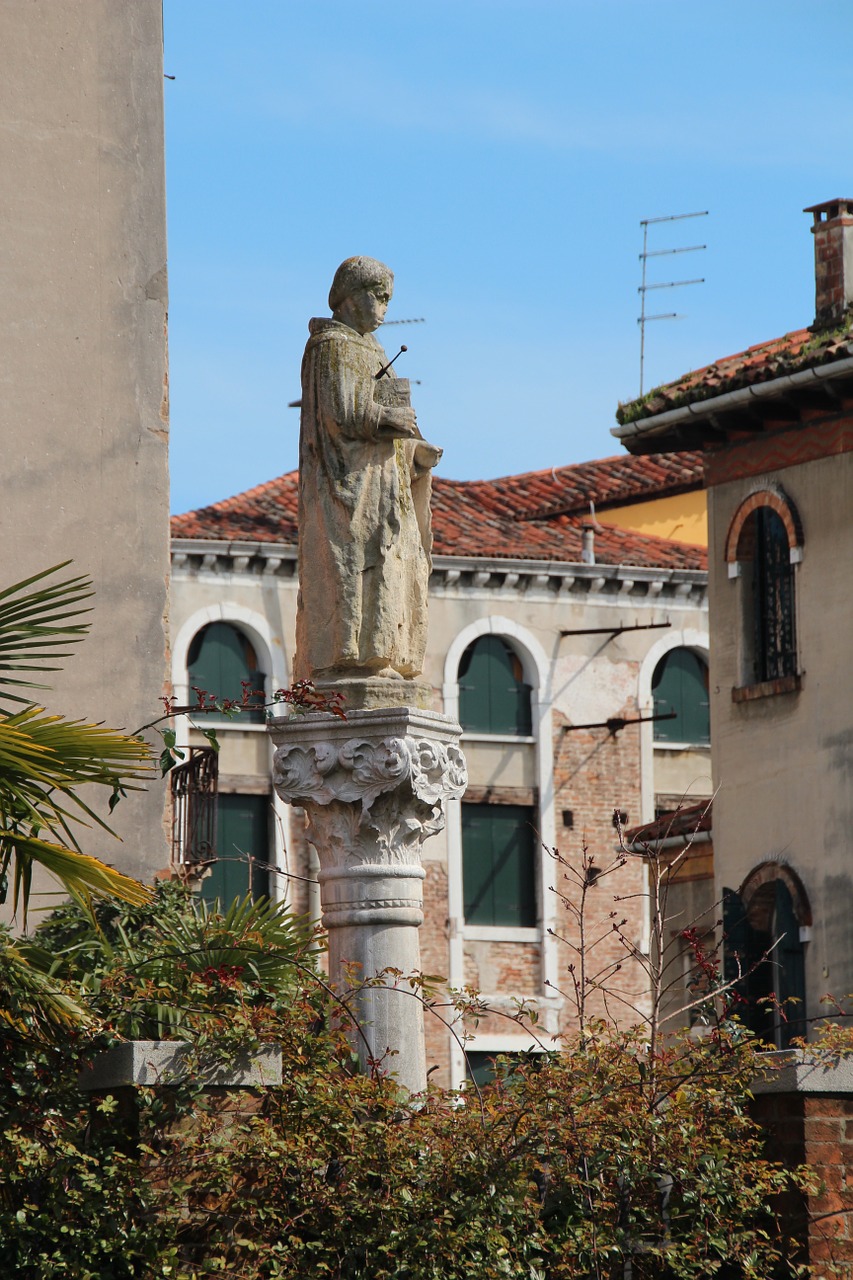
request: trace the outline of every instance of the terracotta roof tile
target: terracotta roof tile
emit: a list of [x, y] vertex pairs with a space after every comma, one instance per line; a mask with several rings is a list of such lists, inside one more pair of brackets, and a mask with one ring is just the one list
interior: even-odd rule
[[499, 492], [512, 507], [518, 520], [531, 520], [559, 514], [589, 515], [591, 501], [598, 514], [608, 508], [661, 498], [701, 487], [703, 482], [703, 466], [701, 452], [634, 457], [623, 455], [484, 482]]
[[628, 829], [624, 834], [625, 845], [652, 845], [659, 840], [681, 837], [686, 841], [692, 836], [701, 832], [710, 832], [713, 828], [713, 808], [711, 800], [703, 800], [662, 814], [651, 822]]
[[[680, 569], [706, 569], [707, 557], [703, 549], [609, 526], [602, 512], [605, 507], [697, 488], [701, 483], [701, 465], [696, 454], [636, 458], [626, 454], [606, 460], [487, 481], [454, 481], [435, 476], [433, 491], [434, 550], [436, 554], [572, 562], [581, 560], [582, 526], [588, 518], [590, 500], [596, 503], [599, 526], [594, 542], [597, 563]], [[296, 543], [297, 534], [298, 474], [291, 472], [226, 500], [172, 518], [172, 537], [247, 541]]]
[[670, 383], [656, 388], [640, 399], [620, 405], [616, 417], [620, 425], [654, 416], [662, 412], [780, 377], [811, 367], [815, 367], [853, 356], [853, 333], [848, 323], [836, 329], [817, 333], [808, 328], [793, 331], [781, 337], [751, 347], [744, 351], [722, 358], [703, 368], [693, 371]]

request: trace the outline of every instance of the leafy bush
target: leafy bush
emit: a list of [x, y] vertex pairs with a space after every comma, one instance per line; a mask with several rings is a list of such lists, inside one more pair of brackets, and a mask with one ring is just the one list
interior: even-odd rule
[[111, 1280], [167, 1274], [157, 1267], [168, 1265], [169, 1237], [150, 1214], [150, 1201], [135, 1153], [128, 1152], [123, 1122], [92, 1127], [87, 1100], [77, 1086], [77, 1072], [93, 1052], [76, 1019], [71, 1019], [61, 1035], [44, 1037], [43, 1001], [27, 1008], [19, 1001], [15, 1026], [6, 1021], [0, 1042], [0, 1275], [26, 1280], [51, 1280], [57, 1276], [88, 1280], [104, 1277]]
[[705, 1277], [716, 1273], [765, 1278], [783, 1267], [786, 1248], [767, 1201], [791, 1182], [787, 1174], [762, 1159], [760, 1135], [742, 1105], [752, 1064], [749, 1047], [735, 1039], [718, 1044], [713, 1064], [706, 1049], [689, 1042], [671, 1046], [651, 1087], [642, 1043], [594, 1026], [567, 1051], [519, 1067], [484, 1091], [481, 1106], [436, 1091], [419, 1107], [401, 1098], [392, 1081], [350, 1076], [339, 1048], [302, 1021], [301, 1034], [291, 1021], [284, 1085], [269, 1094], [260, 1113], [240, 1119], [221, 1141], [221, 1118], [208, 1102], [203, 1122], [162, 1153], [157, 1175], [171, 1190], [160, 1208], [175, 1230], [172, 1238], [199, 1274], [288, 1279], [328, 1276], [376, 1280], [466, 1280], [473, 1275], [549, 1280], [595, 1276], [622, 1280], [629, 1265], [633, 1277]]
[[270, 900], [237, 899], [224, 914], [176, 882], [160, 884], [151, 902], [136, 906], [116, 901], [96, 902], [90, 912], [73, 903], [59, 908], [37, 931], [34, 945], [21, 950], [43, 965], [50, 954], [54, 957], [51, 972], [62, 977], [98, 1014], [103, 1024], [119, 1036], [141, 1039], [191, 1038], [208, 1027], [213, 1009], [221, 1020], [227, 1007], [243, 1008], [250, 991], [255, 1025], [260, 1027], [264, 1010], [299, 987], [313, 971], [320, 944], [313, 928]]
[[[4, 1122], [0, 1143], [0, 1274], [24, 1277], [154, 1277], [295, 1280], [470, 1280], [471, 1276], [561, 1280], [710, 1276], [751, 1277], [790, 1274], [789, 1248], [771, 1207], [776, 1192], [803, 1182], [763, 1159], [760, 1133], [747, 1116], [748, 1085], [756, 1070], [754, 1042], [734, 1023], [723, 1023], [704, 1039], [662, 1038], [652, 1054], [647, 1033], [592, 1021], [552, 1052], [500, 1067], [494, 1085], [462, 1096], [433, 1088], [424, 1099], [405, 1096], [387, 1070], [358, 1075], [342, 1007], [315, 970], [311, 936], [277, 909], [241, 903], [224, 917], [168, 886], [149, 907], [100, 907], [95, 923], [74, 907], [62, 908], [39, 932], [38, 947], [57, 956], [54, 979], [89, 1008], [92, 1024], [52, 1038], [24, 1008], [6, 1033], [0, 1088]], [[206, 1090], [194, 1070], [169, 1088], [117, 1090], [88, 1104], [75, 1085], [78, 1066], [118, 1033], [156, 1024], [168, 1033], [192, 1037], [197, 1064], [273, 1038], [282, 1047], [284, 1083], [261, 1094]]]

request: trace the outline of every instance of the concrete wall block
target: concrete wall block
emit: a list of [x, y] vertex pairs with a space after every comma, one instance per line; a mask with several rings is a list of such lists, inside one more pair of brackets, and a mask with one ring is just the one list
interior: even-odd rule
[[[153, 1086], [175, 1084], [186, 1078], [194, 1047], [185, 1041], [130, 1041], [113, 1047], [96, 1057], [90, 1068], [79, 1075], [78, 1082], [82, 1091], [91, 1092], [137, 1085]], [[280, 1084], [282, 1079], [282, 1058], [280, 1046], [264, 1045], [252, 1053], [244, 1054], [225, 1064], [212, 1062], [198, 1069], [206, 1084], [222, 1087], [256, 1088]]]

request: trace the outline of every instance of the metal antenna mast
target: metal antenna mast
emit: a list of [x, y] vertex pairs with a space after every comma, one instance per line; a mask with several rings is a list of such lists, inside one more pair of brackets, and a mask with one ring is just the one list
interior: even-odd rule
[[647, 260], [652, 257], [704, 250], [708, 247], [704, 244], [652, 251], [647, 250], [649, 225], [680, 220], [708, 215], [708, 210], [678, 215], [672, 215], [640, 220], [640, 224], [643, 229], [643, 251], [639, 256], [642, 263], [642, 282], [638, 289], [641, 299], [641, 314], [637, 321], [640, 326], [640, 379], [639, 396], [643, 395], [644, 387], [645, 327], [648, 322], [682, 317], [675, 313], [646, 314], [646, 295], [648, 291], [704, 283], [704, 278], [650, 284], [646, 283]]

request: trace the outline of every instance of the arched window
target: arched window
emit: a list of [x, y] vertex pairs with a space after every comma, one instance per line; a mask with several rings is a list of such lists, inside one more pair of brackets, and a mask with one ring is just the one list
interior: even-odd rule
[[744, 586], [750, 612], [752, 672], [755, 683], [796, 675], [797, 665], [794, 602], [794, 567], [791, 563], [787, 532], [779, 515], [769, 507], [759, 507], [748, 519], [741, 534], [738, 555], [746, 570]]
[[741, 504], [732, 522], [727, 539], [726, 556], [732, 576], [741, 578], [742, 586], [743, 634], [743, 683], [760, 684], [797, 677], [798, 669], [795, 611], [795, 565], [801, 559], [803, 541], [801, 524], [794, 504], [785, 495], [767, 490], [753, 494]]
[[655, 716], [669, 716], [673, 718], [655, 720], [653, 735], [656, 742], [707, 744], [710, 740], [708, 679], [708, 667], [693, 650], [681, 647], [670, 650], [658, 663], [652, 678], [652, 688]]
[[464, 653], [459, 667], [460, 721], [465, 731], [487, 734], [530, 736], [532, 729], [530, 686], [524, 683], [521, 661], [503, 638], [491, 633], [477, 638]]
[[244, 684], [248, 686], [258, 707], [241, 712], [240, 722], [263, 723], [265, 716], [262, 704], [264, 700], [265, 677], [259, 666], [254, 648], [243, 632], [227, 622], [215, 622], [206, 626], [196, 634], [190, 646], [188, 660], [190, 689], [200, 689], [219, 700], [226, 699], [242, 701]]
[[787, 1048], [794, 1037], [804, 1035], [806, 1026], [804, 934], [811, 923], [811, 916], [803, 887], [793, 872], [776, 864], [765, 864], [751, 873], [738, 893], [728, 889], [723, 890], [726, 981], [738, 979], [737, 990], [744, 1004], [735, 1010], [743, 1021], [765, 1044], [781, 1049]]

